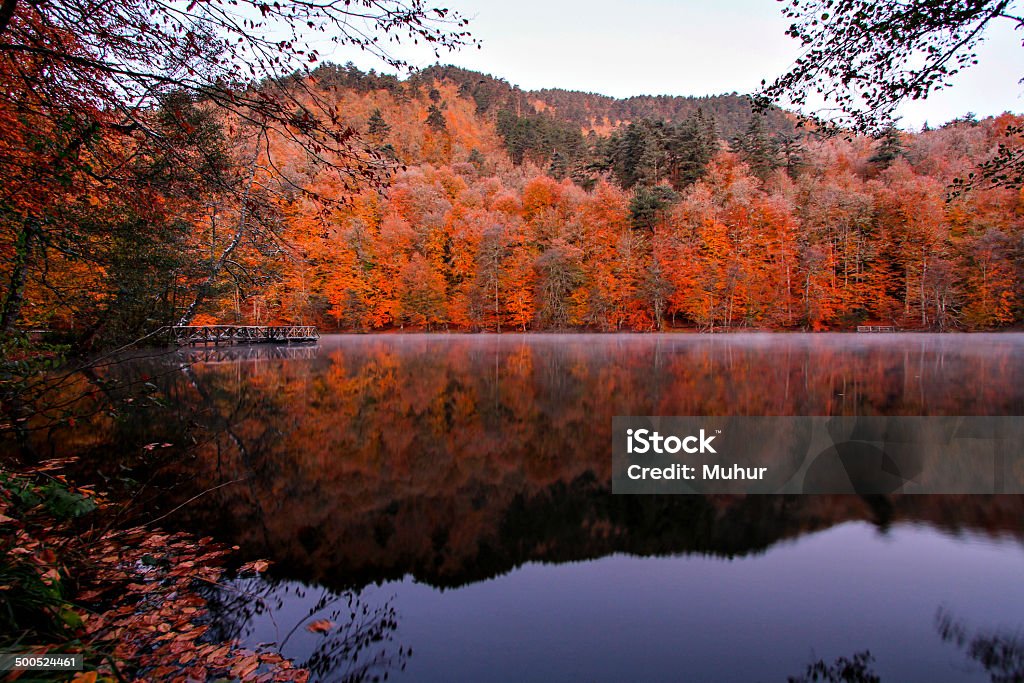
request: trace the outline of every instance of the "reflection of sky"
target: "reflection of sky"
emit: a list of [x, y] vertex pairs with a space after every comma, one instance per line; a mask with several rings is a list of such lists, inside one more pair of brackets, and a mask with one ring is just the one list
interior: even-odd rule
[[[934, 620], [940, 606], [974, 628], [1018, 633], [1024, 623], [1024, 548], [1017, 542], [967, 534], [955, 538], [923, 526], [901, 525], [884, 535], [866, 523], [851, 523], [774, 547], [765, 554], [733, 560], [705, 557], [641, 558], [617, 555], [593, 561], [555, 565], [528, 564], [498, 578], [445, 592], [407, 580], [364, 589], [363, 598], [373, 606], [392, 598], [399, 617], [394, 649], [402, 645], [414, 650], [404, 676], [409, 680], [654, 680], [783, 681], [820, 657], [828, 661], [868, 648], [883, 681], [983, 681], [988, 677], [938, 636]], [[322, 591], [310, 588], [303, 599], [294, 596], [295, 585], [289, 586], [292, 593], [274, 619], [285, 632], [304, 618]], [[286, 654], [299, 658], [322, 637], [300, 628], [287, 645]], [[250, 635], [251, 642], [274, 640], [274, 626], [264, 618]]]

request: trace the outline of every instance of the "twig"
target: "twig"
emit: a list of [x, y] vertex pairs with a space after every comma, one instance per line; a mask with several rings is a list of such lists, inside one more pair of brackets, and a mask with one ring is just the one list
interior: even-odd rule
[[203, 491], [190, 498], [163, 515], [141, 525], [139, 528], [144, 528], [164, 519], [201, 497], [216, 490], [232, 484], [241, 483], [250, 477], [242, 477], [231, 481], [225, 482]]

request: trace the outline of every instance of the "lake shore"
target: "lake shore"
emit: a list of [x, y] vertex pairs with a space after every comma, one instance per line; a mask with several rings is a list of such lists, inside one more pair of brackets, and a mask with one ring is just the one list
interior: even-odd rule
[[[39, 655], [82, 655], [85, 667], [70, 680], [88, 682], [183, 678], [190, 680], [231, 679], [306, 682], [310, 673], [269, 648], [243, 647], [239, 642], [211, 637], [206, 592], [225, 578], [231, 549], [205, 538], [143, 526], [117, 526], [128, 502], [113, 502], [89, 487], [75, 485], [62, 471], [64, 463], [48, 463], [21, 473], [0, 468], [0, 599], [3, 608], [1, 646], [5, 651]], [[240, 566], [231, 575], [253, 575], [266, 569], [269, 563], [257, 561]], [[66, 680], [66, 672], [34, 672], [35, 680]]]

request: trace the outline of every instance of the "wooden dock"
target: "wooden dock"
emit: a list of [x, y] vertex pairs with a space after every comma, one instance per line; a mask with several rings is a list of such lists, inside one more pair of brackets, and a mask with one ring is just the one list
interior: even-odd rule
[[895, 326], [869, 325], [858, 325], [856, 331], [859, 333], [892, 333], [896, 331]]
[[170, 341], [180, 346], [251, 344], [285, 344], [315, 342], [320, 336], [316, 326], [251, 326], [229, 325], [198, 325], [196, 326], [173, 326], [169, 328]]

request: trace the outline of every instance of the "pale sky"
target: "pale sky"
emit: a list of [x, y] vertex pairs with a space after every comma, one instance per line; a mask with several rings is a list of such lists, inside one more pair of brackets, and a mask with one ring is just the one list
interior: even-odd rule
[[[528, 90], [550, 87], [593, 92], [619, 97], [642, 94], [701, 95], [751, 91], [785, 71], [798, 54], [798, 43], [784, 34], [789, 23], [781, 14], [778, 0], [633, 0], [628, 3], [617, 0], [453, 0], [435, 3], [460, 12], [472, 20], [468, 30], [484, 44], [481, 50], [469, 49], [454, 53], [442, 53], [440, 62], [489, 73]], [[918, 129], [926, 120], [933, 127], [971, 111], [981, 116], [1024, 111], [1024, 88], [1017, 82], [1024, 74], [1024, 35], [1014, 34], [1010, 21], [1001, 20], [992, 24], [978, 53], [980, 64], [959, 75], [951, 88], [902, 107], [902, 128]], [[351, 61], [362, 68], [392, 71], [359, 53], [338, 51], [325, 57], [340, 63]], [[420, 68], [436, 61], [432, 53], [403, 47], [392, 51]]]

